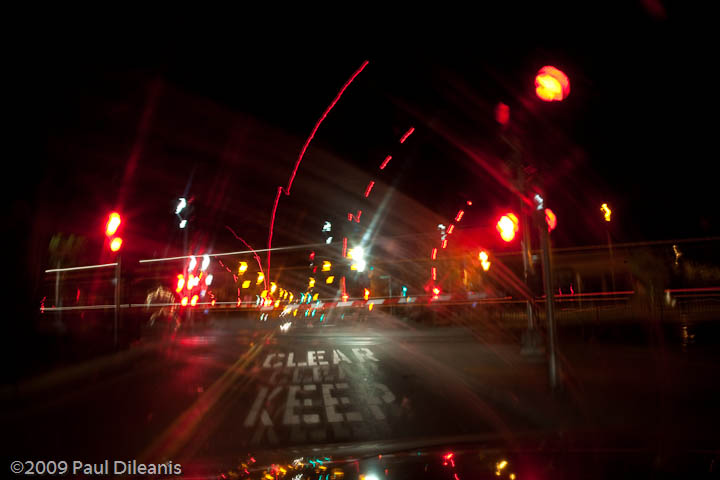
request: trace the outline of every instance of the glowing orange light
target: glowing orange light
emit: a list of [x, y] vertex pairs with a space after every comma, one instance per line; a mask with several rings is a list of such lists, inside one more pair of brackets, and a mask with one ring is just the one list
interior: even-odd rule
[[437, 287], [434, 287], [432, 291], [433, 291], [434, 295], [439, 295], [440, 291], [441, 290]]
[[551, 231], [555, 229], [557, 225], [557, 220], [556, 216], [553, 211], [549, 209], [545, 209], [545, 216], [548, 227], [548, 231]]
[[108, 221], [106, 225], [106, 235], [111, 236], [115, 234], [121, 222], [121, 216], [116, 212], [112, 212], [109, 216]]
[[368, 300], [370, 293], [370, 292], [366, 287], [364, 290], [364, 297], [363, 295], [364, 300]]
[[342, 297], [342, 301], [345, 302], [348, 300], [348, 296], [347, 294], [343, 294]]
[[563, 72], [556, 68], [551, 66], [544, 66], [539, 71], [535, 79], [536, 93], [539, 98], [545, 101], [560, 101], [565, 99], [570, 92], [570, 84], [568, 78]]
[[120, 237], [117, 237], [113, 238], [110, 244], [110, 247], [111, 251], [116, 252], [121, 248], [122, 243], [122, 239]]
[[239, 274], [244, 274], [247, 270], [248, 266], [246, 262], [240, 262], [238, 270]]
[[452, 224], [448, 227], [447, 232], [447, 234], [450, 235], [454, 230], [455, 226], [456, 225]]
[[216, 300], [214, 299], [212, 299], [211, 304], [211, 306], [215, 306]]
[[455, 221], [458, 222], [461, 220], [464, 214], [464, 211], [462, 210], [460, 210], [457, 214], [455, 218]]
[[447, 244], [448, 242], [446, 238], [445, 241], [444, 239], [441, 245], [441, 248], [445, 249], [447, 246]]
[[183, 297], [181, 301], [181, 305], [184, 306], [186, 306], [188, 303], [188, 297]]
[[332, 265], [330, 261], [323, 261], [322, 270], [323, 271], [330, 271]]
[[611, 219], [611, 216], [612, 212], [607, 203], [603, 203], [601, 206], [601, 211], [603, 212], [605, 221], [610, 223]]
[[431, 272], [432, 280], [436, 280], [437, 276], [437, 272], [436, 267], [432, 267]]
[[244, 289], [249, 288], [251, 281], [249, 280], [245, 280], [244, 282], [243, 280], [242, 287]]
[[191, 306], [195, 306], [197, 303], [198, 299], [198, 295], [194, 295], [190, 301]]
[[181, 274], [180, 274], [176, 277], [178, 278], [176, 292], [179, 293], [182, 289], [185, 283], [184, 276]]
[[500, 233], [501, 237], [504, 241], [509, 242], [513, 240], [518, 229], [518, 219], [513, 213], [509, 213], [501, 217], [497, 223], [496, 230]]
[[437, 248], [433, 248], [432, 250], [431, 257], [432, 260], [435, 260], [437, 256]]

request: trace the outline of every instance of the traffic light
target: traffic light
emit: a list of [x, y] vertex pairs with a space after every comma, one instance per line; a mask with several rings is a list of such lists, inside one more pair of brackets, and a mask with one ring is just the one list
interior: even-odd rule
[[247, 271], [248, 266], [246, 262], [242, 261], [239, 264], [238, 272], [241, 276], [242, 275]]
[[364, 290], [364, 294], [363, 299], [367, 301], [369, 298], [370, 293], [369, 289], [365, 288]]
[[256, 284], [258, 285], [264, 281], [264, 273], [260, 272], [258, 272], [257, 281], [256, 279]]
[[112, 239], [110, 243], [110, 247], [111, 251], [116, 252], [120, 250], [122, 244], [122, 240], [120, 237], [116, 237]]
[[497, 223], [496, 228], [499, 233], [501, 237], [505, 242], [509, 242], [513, 240], [518, 229], [518, 224], [519, 222], [517, 216], [512, 213], [508, 213], [500, 218], [500, 219]]
[[483, 250], [481, 250], [478, 257], [481, 263], [481, 265], [484, 271], [488, 271], [490, 267], [491, 263], [490, 261], [489, 263], [489, 256], [487, 252]]
[[556, 68], [551, 66], [544, 66], [539, 71], [535, 79], [536, 93], [539, 98], [545, 101], [561, 101], [565, 99], [570, 92], [570, 84], [568, 78], [563, 72]]
[[323, 271], [328, 272], [326, 271], [330, 271], [331, 267], [331, 262], [329, 261], [323, 261], [322, 270]]
[[612, 211], [609, 207], [607, 203], [603, 203], [601, 206], [601, 211], [602, 211], [604, 215], [604, 219], [607, 223], [611, 221], [611, 217]]
[[405, 297], [407, 296], [407, 286], [403, 285], [402, 288], [402, 296]]
[[557, 220], [556, 216], [552, 210], [550, 209], [545, 209], [545, 214], [546, 222], [548, 226], [548, 230], [549, 232], [555, 229], [557, 225]]
[[117, 212], [113, 212], [109, 214], [106, 224], [105, 234], [109, 241], [109, 247], [112, 252], [118, 252], [122, 245], [122, 238], [118, 236], [115, 236], [118, 231], [119, 227], [122, 222], [120, 215]]

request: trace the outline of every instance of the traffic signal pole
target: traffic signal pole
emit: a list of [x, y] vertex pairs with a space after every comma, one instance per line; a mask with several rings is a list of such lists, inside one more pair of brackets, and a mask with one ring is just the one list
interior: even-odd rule
[[550, 238], [548, 229], [545, 222], [538, 222], [539, 224], [542, 254], [543, 274], [543, 279], [546, 301], [546, 305], [548, 349], [549, 379], [552, 390], [556, 390], [559, 384], [558, 378], [556, 356], [556, 345], [557, 341], [554, 314], [554, 298], [552, 276], [552, 265], [550, 247]]
[[118, 333], [119, 321], [120, 299], [120, 291], [121, 269], [121, 258], [118, 254], [117, 263], [115, 271], [115, 299], [114, 320], [113, 337], [113, 341], [114, 347], [118, 347]]

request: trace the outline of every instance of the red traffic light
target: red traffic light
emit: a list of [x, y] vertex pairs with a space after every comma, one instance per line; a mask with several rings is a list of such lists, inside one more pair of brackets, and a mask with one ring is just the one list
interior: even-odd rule
[[120, 215], [116, 212], [112, 212], [109, 216], [106, 225], [106, 236], [112, 236], [117, 232], [118, 228], [121, 223], [121, 219]]
[[565, 99], [570, 92], [570, 84], [567, 76], [560, 70], [552, 66], [544, 66], [539, 71], [535, 79], [536, 93], [539, 98], [545, 101], [561, 101]]
[[517, 216], [512, 213], [508, 213], [500, 218], [496, 226], [497, 231], [499, 232], [501, 237], [504, 241], [509, 242], [513, 240], [518, 229], [519, 222]]
[[110, 243], [110, 247], [111, 251], [116, 252], [120, 250], [122, 243], [122, 239], [119, 237], [114, 237]]

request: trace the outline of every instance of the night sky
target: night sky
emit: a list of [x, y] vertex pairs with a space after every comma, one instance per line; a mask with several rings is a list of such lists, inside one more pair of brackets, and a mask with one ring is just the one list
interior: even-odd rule
[[[709, 132], [715, 113], [716, 89], [710, 89], [708, 45], [688, 34], [688, 24], [672, 9], [654, 9], [655, 2], [639, 2], [625, 12], [621, 28], [600, 29], [605, 34], [558, 35], [552, 40], [477, 42], [447, 40], [428, 50], [420, 32], [391, 38], [385, 46], [327, 52], [284, 44], [238, 49], [229, 44], [175, 48], [168, 42], [132, 52], [117, 45], [101, 51], [49, 45], [33, 64], [32, 85], [42, 85], [32, 103], [38, 106], [46, 148], [28, 168], [29, 187], [13, 203], [13, 218], [25, 236], [18, 241], [33, 269], [43, 268], [50, 235], [61, 232], [86, 236], [95, 247], [89, 261], [99, 260], [104, 216], [113, 208], [121, 208], [128, 222], [128, 251], [143, 257], [175, 254], [182, 243], [173, 215], [175, 199], [186, 192], [195, 198], [194, 238], [216, 251], [240, 247], [224, 227], [232, 226], [251, 244], [264, 247], [276, 187], [286, 184], [300, 149], [318, 118], [342, 85], [366, 59], [369, 63], [321, 126], [300, 167], [292, 196], [280, 199], [275, 246], [318, 241], [323, 219], [341, 220], [349, 210], [363, 204], [362, 193], [369, 179], [377, 179], [378, 189], [394, 187], [399, 202], [380, 235], [418, 234], [451, 217], [467, 199], [475, 203], [463, 227], [481, 227], [493, 224], [499, 211], [518, 208], [518, 200], [467, 154], [468, 150], [502, 173], [506, 155], [492, 111], [500, 100], [511, 106], [512, 120], [523, 138], [524, 164], [536, 167], [549, 205], [558, 215], [558, 229], [553, 233], [556, 246], [592, 245], [606, 241], [599, 204], [606, 201], [614, 208], [613, 236], [617, 242], [717, 236], [719, 216], [711, 198], [716, 184]], [[571, 95], [562, 103], [546, 104], [533, 97], [534, 72], [547, 63], [564, 70], [571, 80]], [[411, 125], [416, 130], [403, 146], [397, 140]], [[393, 161], [383, 173], [377, 167], [388, 154]]]

